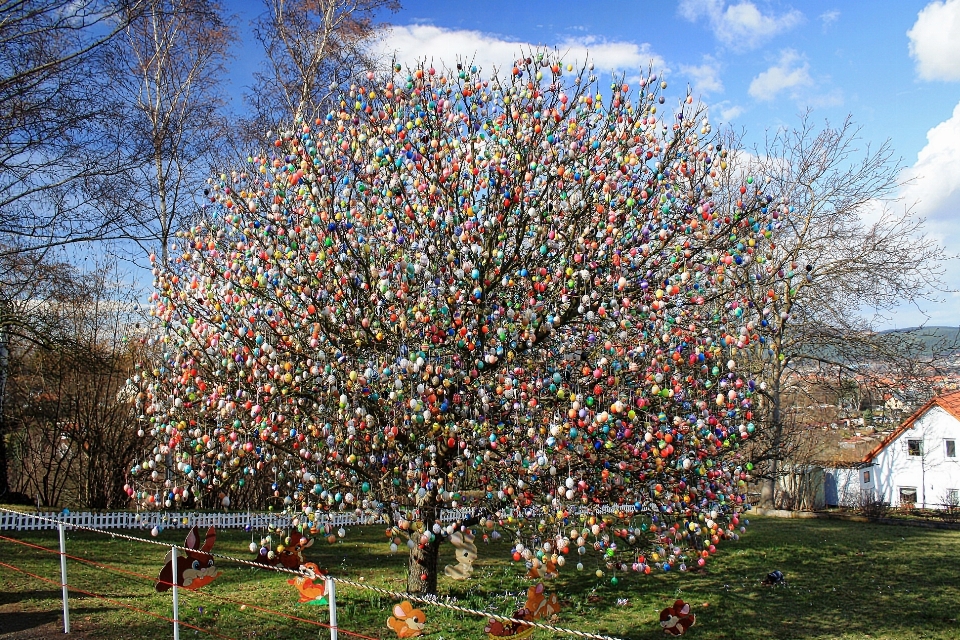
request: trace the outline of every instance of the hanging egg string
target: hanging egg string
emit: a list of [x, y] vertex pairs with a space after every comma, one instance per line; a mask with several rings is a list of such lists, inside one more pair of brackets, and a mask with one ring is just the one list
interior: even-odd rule
[[[573, 72], [548, 52], [535, 52], [501, 77], [486, 78], [472, 66], [438, 72], [426, 65], [353, 82], [327, 116], [280, 132], [270, 150], [252, 154], [246, 168], [210, 179], [208, 218], [178, 236], [177, 262], [155, 268], [153, 344], [162, 355], [137, 373], [138, 409], [154, 448], [132, 472], [142, 506], [161, 509], [166, 502], [156, 487], [173, 455], [176, 491], [229, 496], [242, 474], [269, 463], [284, 510], [311, 515], [327, 511], [375, 512], [385, 503], [418, 508], [412, 530], [432, 533], [440, 504], [493, 507], [493, 521], [542, 538], [560, 520], [572, 521], [609, 552], [613, 524], [566, 508], [602, 504], [655, 504], [656, 534], [691, 552], [726, 531], [741, 506], [746, 471], [737, 456], [750, 431], [753, 387], [733, 366], [724, 366], [725, 350], [756, 313], [728, 283], [774, 241], [778, 214], [785, 213], [750, 177], [728, 203], [712, 193], [726, 177], [725, 157], [699, 107], [686, 98], [675, 114], [657, 114], [664, 82], [646, 73], [636, 98], [621, 80], [605, 95], [588, 69]], [[218, 420], [211, 457], [199, 455], [190, 428], [208, 400]], [[475, 472], [477, 486], [442, 492], [461, 454]], [[563, 399], [541, 383], [557, 366], [574, 370]], [[548, 470], [565, 462], [576, 477], [569, 502]], [[561, 406], [567, 417], [555, 435], [547, 420]], [[628, 413], [619, 398], [630, 388]], [[311, 491], [303, 474], [317, 475]], [[214, 394], [234, 396], [221, 404]]]

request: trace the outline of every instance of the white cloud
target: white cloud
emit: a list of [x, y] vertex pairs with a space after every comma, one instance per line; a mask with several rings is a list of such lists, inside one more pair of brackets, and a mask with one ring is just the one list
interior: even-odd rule
[[[916, 203], [919, 214], [932, 218], [954, 218], [956, 211], [960, 210], [960, 103], [955, 108], [951, 117], [928, 131], [927, 136], [927, 144], [919, 151], [916, 163], [904, 172], [903, 177], [911, 182], [901, 189], [901, 195], [907, 205]], [[956, 223], [960, 228], [960, 217]]]
[[[926, 219], [925, 229], [931, 239], [942, 243], [949, 255], [960, 255], [960, 216], [956, 216], [960, 208], [960, 104], [957, 104], [950, 118], [930, 129], [927, 134], [927, 143], [919, 152], [915, 163], [904, 170], [900, 177], [906, 182], [898, 194], [902, 206], [913, 207], [916, 214]], [[946, 301], [941, 305], [927, 309], [930, 319], [928, 324], [942, 324], [957, 325], [960, 317], [960, 297], [955, 294], [946, 296]], [[955, 259], [946, 265], [945, 283], [952, 291], [960, 290], [960, 271]], [[906, 319], [897, 318], [897, 322], [903, 327], [921, 322], [925, 319], [916, 313]]]
[[738, 105], [736, 105], [725, 101], [713, 106], [719, 117], [719, 122], [725, 123], [729, 123], [739, 117], [743, 113], [744, 109]]
[[821, 14], [819, 17], [823, 27], [825, 29], [838, 20], [841, 14], [839, 10], [830, 10]]
[[719, 62], [710, 56], [706, 56], [702, 65], [680, 65], [680, 72], [691, 79], [693, 91], [702, 94], [718, 93], [723, 91], [723, 85], [719, 76], [720, 68]]
[[[425, 59], [434, 63], [452, 65], [459, 61], [477, 65], [486, 72], [492, 72], [494, 67], [502, 69], [538, 45], [518, 40], [505, 39], [495, 35], [473, 30], [453, 30], [430, 25], [391, 26], [384, 31], [377, 45], [380, 53], [388, 59], [395, 56], [398, 62], [409, 64]], [[609, 41], [589, 36], [578, 38], [570, 37], [547, 46], [557, 49], [566, 61], [576, 66], [590, 59], [600, 71], [632, 75], [645, 72], [651, 65], [657, 73], [665, 71], [664, 59], [651, 50], [650, 44], [621, 41]]]
[[804, 96], [803, 102], [804, 106], [814, 109], [829, 108], [842, 106], [845, 102], [845, 96], [843, 91], [837, 87], [829, 90], [821, 90]]
[[706, 18], [718, 40], [735, 50], [748, 50], [757, 48], [775, 36], [791, 29], [802, 22], [803, 16], [798, 10], [791, 10], [781, 15], [765, 14], [752, 2], [748, 0], [729, 4], [724, 0], [681, 0], [679, 7], [680, 15], [690, 21]]
[[938, 80], [955, 81], [960, 80], [960, 0], [933, 1], [920, 11], [916, 22], [908, 32], [910, 54], [916, 62], [918, 74], [923, 80]]
[[661, 73], [667, 71], [664, 59], [652, 51], [651, 46], [647, 43], [637, 43], [622, 41], [606, 41], [591, 37], [578, 40], [574, 39], [567, 39], [554, 46], [568, 59], [572, 55], [572, 60], [582, 62], [590, 58], [600, 70], [610, 72], [645, 71], [652, 66], [654, 72]]
[[778, 62], [752, 80], [748, 90], [749, 95], [759, 100], [767, 101], [775, 99], [777, 95], [786, 90], [794, 90], [790, 93], [796, 97], [795, 89], [808, 86], [814, 84], [809, 72], [809, 65], [802, 56], [792, 49], [786, 49], [781, 52]]

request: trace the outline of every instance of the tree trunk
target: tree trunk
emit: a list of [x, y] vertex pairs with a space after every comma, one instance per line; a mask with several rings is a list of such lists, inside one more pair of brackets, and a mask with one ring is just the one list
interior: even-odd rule
[[438, 568], [438, 560], [441, 537], [437, 536], [434, 541], [424, 545], [415, 545], [409, 552], [407, 593], [418, 595], [436, 594], [437, 590]]
[[10, 487], [9, 488], [8, 471], [7, 458], [6, 435], [3, 427], [2, 420], [0, 420], [0, 502], [4, 502], [4, 497], [8, 494]]
[[779, 461], [776, 459], [772, 459], [769, 464], [769, 470], [768, 468], [769, 477], [765, 478], [761, 486], [760, 501], [760, 506], [765, 509], [774, 509], [776, 504], [776, 492], [777, 476], [779, 472]]
[[776, 493], [783, 436], [783, 426], [781, 416], [780, 374], [781, 370], [778, 366], [773, 382], [771, 393], [772, 405], [773, 403], [771, 426], [772, 430], [771, 447], [771, 457], [767, 471], [767, 476], [761, 485], [760, 506], [766, 509], [776, 509]]
[[5, 409], [6, 386], [9, 368], [9, 341], [8, 332], [4, 329], [0, 329], [0, 500], [10, 491], [9, 483], [7, 459]]
[[[408, 562], [408, 570], [407, 593], [418, 595], [436, 594], [437, 590], [439, 548], [443, 537], [438, 534], [433, 541], [425, 544], [420, 544], [419, 539], [410, 551]], [[440, 507], [436, 490], [431, 490], [419, 503], [420, 516], [425, 528], [425, 533], [431, 533], [434, 525], [439, 519]]]

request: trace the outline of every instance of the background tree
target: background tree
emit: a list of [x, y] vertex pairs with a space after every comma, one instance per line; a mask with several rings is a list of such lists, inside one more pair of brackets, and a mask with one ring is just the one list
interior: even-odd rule
[[[769, 183], [757, 186], [780, 196], [768, 199], [773, 218], [764, 232], [775, 239], [763, 251], [763, 263], [727, 274], [730, 282], [762, 316], [755, 326], [729, 332], [725, 340], [738, 350], [738, 356], [762, 382], [764, 433], [763, 445], [753, 452], [763, 464], [762, 505], [773, 507], [780, 463], [798, 443], [786, 425], [784, 399], [790, 393], [803, 393], [805, 375], [837, 381], [837, 390], [856, 378], [863, 383], [896, 385], [919, 375], [928, 375], [940, 350], [927, 351], [911, 334], [879, 334], [874, 327], [901, 306], [919, 306], [931, 300], [941, 286], [943, 247], [923, 235], [922, 221], [892, 199], [898, 186], [899, 168], [888, 145], [862, 148], [858, 130], [849, 119], [836, 128], [817, 129], [808, 113], [796, 129], [779, 129], [756, 154], [730, 157], [744, 174], [765, 175]], [[735, 178], [719, 188], [743, 192]], [[748, 339], [754, 331], [763, 339]]]
[[117, 236], [122, 227], [120, 217], [104, 217], [86, 205], [83, 186], [87, 179], [114, 176], [120, 168], [114, 137], [103, 134], [109, 128], [110, 110], [102, 98], [109, 83], [101, 68], [103, 50], [126, 27], [127, 21], [139, 15], [140, 2], [113, 2], [105, 0], [17, 0], [0, 4], [0, 121], [0, 241], [6, 253]]
[[104, 0], [21, 0], [0, 3], [0, 217], [0, 259], [3, 269], [0, 297], [0, 497], [8, 492], [6, 448], [8, 431], [6, 389], [13, 342], [24, 340], [36, 344], [57, 340], [55, 335], [45, 335], [47, 313], [22, 308], [44, 303], [58, 284], [64, 266], [49, 252], [52, 247], [122, 236], [124, 212], [118, 208], [108, 217], [90, 206], [85, 186], [89, 179], [108, 180], [122, 170], [115, 138], [106, 134], [111, 124], [108, 102], [101, 99], [108, 83], [101, 66], [103, 50], [122, 31], [128, 19], [138, 15], [139, 2], [111, 2]]
[[10, 410], [18, 403], [9, 399], [11, 388], [10, 367], [21, 359], [24, 353], [36, 348], [52, 348], [65, 343], [68, 338], [59, 305], [78, 291], [75, 271], [69, 263], [53, 261], [50, 249], [46, 250], [0, 252], [0, 496], [5, 496], [10, 489], [9, 483], [7, 443], [18, 422], [10, 416]]
[[142, 449], [144, 440], [134, 410], [136, 390], [130, 379], [134, 373], [135, 363], [145, 355], [138, 339], [142, 333], [139, 308], [135, 298], [141, 291], [129, 287], [119, 277], [116, 269], [104, 268], [86, 278], [86, 300], [83, 308], [77, 310], [77, 347], [69, 359], [74, 362], [74, 376], [77, 392], [71, 407], [77, 427], [73, 438], [77, 446], [78, 462], [76, 477], [77, 503], [87, 507], [99, 509], [126, 508], [130, 498], [125, 488], [130, 479], [129, 468]]
[[71, 407], [77, 395], [70, 372], [76, 364], [63, 357], [61, 349], [49, 350], [30, 345], [15, 361], [16, 366], [11, 377], [11, 408], [8, 417], [13, 425], [10, 436], [11, 457], [14, 463], [13, 474], [17, 492], [33, 497], [37, 506], [54, 507], [60, 505], [65, 493], [74, 487], [68, 486], [75, 472], [78, 454], [75, 439], [77, 428]]
[[[269, 477], [275, 495], [309, 527], [318, 510], [368, 510], [393, 518], [395, 543], [408, 535], [410, 592], [435, 592], [437, 552], [446, 530], [438, 520], [442, 506], [485, 507], [485, 526], [506, 526], [530, 547], [561, 554], [592, 536], [616, 569], [612, 533], [622, 538], [619, 549], [644, 548], [663, 564], [704, 563], [721, 537], [733, 536], [745, 475], [736, 460], [754, 387], [736, 374], [715, 336], [714, 307], [738, 303], [715, 273], [718, 260], [764, 251], [765, 198], [733, 203], [713, 199], [718, 156], [702, 111], [686, 97], [673, 115], [656, 115], [662, 84], [648, 74], [635, 100], [621, 81], [605, 102], [592, 75], [537, 51], [500, 77], [463, 65], [439, 73], [425, 65], [349, 85], [328, 115], [281, 134], [272, 152], [211, 183], [213, 204], [204, 220], [182, 235], [170, 270], [155, 268], [155, 333], [149, 340], [164, 356], [142, 369], [140, 412], [157, 446], [135, 468], [144, 505], [164, 504], [164, 457], [172, 454], [178, 476], [173, 494], [217, 494], [228, 505], [231, 491], [260, 476]], [[570, 507], [609, 504], [637, 508], [641, 522], [613, 530], [604, 522], [568, 521]]]
[[48, 272], [36, 273], [54, 290], [40, 299], [28, 297], [34, 315], [42, 314], [47, 323], [39, 337], [20, 330], [11, 343], [8, 411], [5, 415], [10, 452], [12, 484], [20, 492], [28, 494], [43, 506], [78, 505], [100, 508], [123, 506], [128, 498], [123, 488], [131, 461], [142, 445], [137, 436], [138, 426], [133, 416], [133, 391], [125, 386], [134, 361], [127, 343], [120, 335], [131, 330], [131, 307], [123, 302], [123, 287], [111, 278], [110, 268], [83, 274], [63, 264], [53, 271], [48, 264]]
[[264, 68], [254, 74], [254, 91], [247, 95], [247, 101], [254, 113], [253, 122], [247, 124], [247, 129], [254, 128], [258, 136], [284, 122], [311, 121], [327, 108], [327, 100], [340, 82], [348, 81], [360, 70], [375, 68], [368, 46], [378, 33], [374, 17], [383, 10], [396, 11], [401, 4], [396, 0], [262, 0], [265, 10], [254, 23], [254, 32], [265, 53]]
[[112, 100], [116, 135], [128, 170], [91, 182], [90, 188], [105, 218], [125, 215], [127, 237], [138, 244], [143, 256], [155, 250], [165, 262], [172, 234], [195, 215], [202, 195], [203, 181], [213, 163], [215, 144], [228, 129], [224, 105], [225, 61], [233, 32], [220, 4], [212, 1], [144, 0], [125, 15], [125, 28], [105, 52], [105, 65], [111, 85], [108, 97]]

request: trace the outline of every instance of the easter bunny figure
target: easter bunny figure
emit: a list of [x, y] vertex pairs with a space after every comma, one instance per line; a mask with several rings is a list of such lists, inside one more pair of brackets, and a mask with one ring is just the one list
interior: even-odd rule
[[394, 606], [393, 613], [394, 615], [387, 619], [387, 626], [397, 634], [399, 638], [412, 638], [422, 636], [425, 623], [425, 615], [422, 610], [413, 608], [409, 601], [406, 601]]
[[166, 562], [161, 571], [155, 587], [158, 592], [163, 592], [168, 590], [175, 584], [180, 587], [195, 590], [213, 581], [221, 572], [214, 566], [214, 557], [210, 555], [216, 540], [216, 534], [215, 527], [211, 526], [208, 530], [202, 545], [200, 547], [198, 527], [194, 526], [190, 529], [184, 545], [188, 550], [177, 549], [177, 575], [173, 576], [172, 556], [173, 550], [167, 553]]
[[450, 541], [456, 550], [455, 556], [458, 563], [456, 566], [448, 565], [444, 567], [444, 573], [449, 577], [456, 580], [464, 580], [471, 576], [473, 572], [473, 564], [477, 557], [477, 548], [474, 542], [474, 536], [468, 531], [461, 532], [455, 532], [450, 537]]

